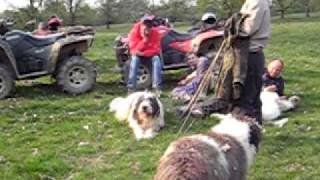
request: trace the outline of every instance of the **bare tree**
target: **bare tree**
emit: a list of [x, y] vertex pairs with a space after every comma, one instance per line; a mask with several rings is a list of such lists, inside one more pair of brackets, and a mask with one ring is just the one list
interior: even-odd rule
[[44, 4], [44, 0], [29, 0], [29, 5], [32, 10], [42, 8]]
[[305, 13], [306, 17], [310, 17], [311, 7], [312, 0], [300, 0], [300, 2], [303, 6], [305, 10]]
[[242, 6], [241, 1], [237, 0], [197, 0], [198, 10], [199, 8], [200, 12], [212, 11], [219, 14], [220, 15], [226, 17], [228, 17], [234, 13], [240, 10], [241, 4]]
[[39, 18], [38, 15], [39, 17], [40, 10], [43, 6], [43, 4], [44, 0], [29, 0], [29, 3], [27, 9], [27, 13], [29, 18], [31, 19], [35, 19]]
[[118, 7], [117, 9], [118, 2], [116, 1], [118, 0], [100, 0], [98, 1], [99, 5], [99, 9], [102, 15], [104, 16], [105, 20], [106, 28], [109, 29], [112, 21], [116, 15]]
[[276, 0], [276, 4], [278, 8], [279, 13], [280, 11], [281, 19], [283, 19], [285, 18], [285, 13], [292, 7], [296, 4], [296, 0]]
[[66, 0], [66, 2], [65, 2], [69, 15], [71, 25], [75, 25], [77, 16], [77, 14], [81, 6], [84, 2], [84, 0]]

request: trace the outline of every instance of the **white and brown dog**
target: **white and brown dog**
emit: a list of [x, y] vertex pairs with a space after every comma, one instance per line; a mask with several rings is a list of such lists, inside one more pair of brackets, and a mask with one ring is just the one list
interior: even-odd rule
[[164, 117], [164, 111], [163, 106], [159, 99], [158, 99], [156, 95], [150, 92], [136, 92], [131, 94], [125, 98], [120, 97], [113, 99], [109, 106], [109, 112], [115, 112], [115, 117], [120, 121], [127, 121], [132, 129], [134, 133], [137, 140], [148, 138], [153, 138], [161, 128], [165, 126]]
[[200, 134], [183, 137], [171, 143], [165, 153], [161, 158], [154, 180], [174, 180], [181, 179], [204, 180], [245, 180], [247, 176], [247, 172], [250, 166], [254, 161], [261, 138], [261, 127], [253, 119], [247, 118], [243, 120], [236, 119], [231, 115], [218, 115], [222, 120], [219, 124], [213, 127], [210, 132], [204, 134]]
[[277, 93], [275, 92], [266, 91], [262, 91], [260, 97], [262, 104], [262, 117], [263, 121], [267, 123], [271, 123], [280, 127], [282, 127], [288, 120], [288, 118], [280, 119], [281, 120], [277, 119], [282, 115], [282, 113], [293, 109], [297, 107], [298, 103], [300, 102], [300, 98], [297, 96], [291, 96], [290, 98], [286, 99], [281, 99]]

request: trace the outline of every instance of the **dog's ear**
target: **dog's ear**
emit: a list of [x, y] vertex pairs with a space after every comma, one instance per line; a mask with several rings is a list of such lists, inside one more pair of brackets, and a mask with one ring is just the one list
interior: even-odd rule
[[152, 97], [150, 98], [149, 99], [149, 100], [151, 103], [152, 108], [153, 112], [152, 116], [155, 117], [159, 116], [160, 114], [160, 107], [158, 102], [157, 97]]

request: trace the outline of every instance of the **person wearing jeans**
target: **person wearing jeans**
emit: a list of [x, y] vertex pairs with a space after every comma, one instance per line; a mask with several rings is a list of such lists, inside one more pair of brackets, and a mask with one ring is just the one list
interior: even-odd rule
[[[154, 56], [151, 58], [152, 62], [152, 88], [159, 91], [161, 89], [162, 79], [162, 66], [161, 61], [159, 56]], [[139, 65], [140, 67], [141, 60], [143, 57], [142, 58], [138, 56], [132, 56], [131, 59], [129, 71], [129, 75], [127, 85], [128, 89], [133, 91], [136, 87], [137, 76]]]
[[145, 15], [140, 21], [136, 23], [132, 29], [129, 34], [129, 47], [131, 56], [131, 60], [129, 70], [129, 75], [127, 84], [128, 92], [130, 93], [136, 90], [136, 83], [137, 79], [138, 71], [142, 59], [151, 60], [152, 62], [152, 88], [155, 89], [156, 93], [161, 93], [162, 75], [162, 64], [159, 56], [160, 52], [160, 37], [159, 33], [157, 29], [152, 26], [154, 17], [155, 16]]

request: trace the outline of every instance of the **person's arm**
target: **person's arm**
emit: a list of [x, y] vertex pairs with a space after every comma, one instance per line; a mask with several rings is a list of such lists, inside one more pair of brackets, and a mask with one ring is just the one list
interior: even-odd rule
[[197, 76], [196, 71], [194, 71], [190, 74], [184, 79], [179, 82], [178, 85], [182, 86], [187, 84], [188, 83]]
[[268, 78], [268, 74], [269, 73], [265, 72], [262, 77], [263, 90], [266, 91], [272, 92], [276, 92], [277, 90], [277, 86]]
[[264, 90], [267, 91], [272, 92], [276, 92], [277, 90], [277, 86], [275, 85], [267, 85], [269, 86], [264, 86]]
[[130, 53], [133, 55], [142, 55], [141, 51], [142, 51], [145, 46], [145, 42], [143, 41], [142, 40], [140, 33], [140, 25], [139, 23], [135, 24], [129, 34], [129, 45]]
[[146, 47], [147, 49], [147, 45], [148, 39], [144, 37], [137, 43], [136, 48], [138, 51], [139, 53], [140, 51], [142, 55], [143, 53], [141, 52], [143, 52]]
[[145, 51], [144, 49], [141, 50], [144, 56], [149, 57], [157, 55], [160, 53], [160, 36], [159, 32], [155, 29], [152, 30], [153, 32], [149, 38], [147, 43], [149, 43], [149, 47], [146, 47]]
[[260, 27], [265, 13], [264, 7], [262, 7], [263, 4], [257, 0], [247, 0], [245, 4], [243, 6], [240, 12], [240, 13], [244, 15], [248, 15], [248, 17], [244, 20], [243, 25], [241, 30], [241, 34], [244, 36], [250, 36], [259, 30]]

